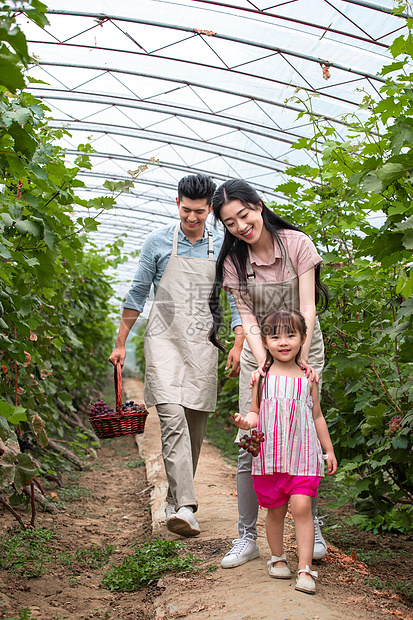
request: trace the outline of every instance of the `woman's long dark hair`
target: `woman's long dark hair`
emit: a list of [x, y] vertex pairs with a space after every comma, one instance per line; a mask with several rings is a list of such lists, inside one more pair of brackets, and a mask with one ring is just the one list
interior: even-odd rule
[[[279, 246], [283, 257], [285, 258], [285, 249], [278, 232], [283, 229], [302, 231], [274, 213], [263, 203], [258, 193], [246, 182], [242, 180], [229, 180], [219, 186], [215, 193], [212, 201], [213, 213], [216, 221], [222, 221], [221, 214], [222, 207], [234, 200], [238, 200], [247, 208], [257, 210], [262, 206], [262, 217], [265, 228], [272, 234]], [[228, 255], [232, 260], [237, 271], [239, 283], [240, 294], [245, 296], [247, 289], [247, 277], [246, 264], [248, 253], [248, 246], [246, 242], [235, 237], [225, 227], [225, 234], [221, 250], [216, 263], [215, 279], [210, 296], [209, 305], [214, 320], [209, 335], [209, 340], [221, 350], [225, 352], [225, 348], [218, 339], [219, 330], [222, 323], [222, 313], [219, 299], [223, 281], [223, 264]], [[319, 312], [324, 311], [328, 304], [328, 294], [326, 288], [320, 283], [320, 265], [316, 265], [315, 270], [315, 300], [316, 306], [320, 304]]]

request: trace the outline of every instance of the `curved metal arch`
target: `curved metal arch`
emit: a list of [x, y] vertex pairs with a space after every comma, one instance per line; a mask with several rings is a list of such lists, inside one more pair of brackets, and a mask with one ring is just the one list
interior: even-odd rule
[[167, 145], [171, 144], [178, 146], [208, 153], [218, 156], [231, 158], [236, 160], [261, 166], [274, 171], [283, 173], [286, 170], [275, 166], [271, 162], [277, 162], [287, 167], [287, 164], [279, 160], [279, 158], [266, 156], [250, 152], [245, 150], [227, 146], [209, 141], [203, 141], [199, 139], [185, 138], [177, 135], [169, 134], [141, 129], [127, 128], [124, 127], [87, 122], [88, 123], [77, 121], [75, 125], [56, 119], [48, 124], [52, 128], [59, 128], [64, 124], [68, 127], [70, 131], [83, 131], [90, 132], [98, 131], [104, 134], [128, 137], [139, 137], [151, 141], [163, 143]]
[[[111, 153], [91, 152], [86, 154], [91, 158], [97, 158], [110, 160], [129, 161], [135, 164], [140, 163], [148, 163], [148, 160], [141, 157], [137, 157], [130, 155], [124, 155]], [[196, 167], [169, 162], [162, 162], [158, 164], [160, 167], [167, 168], [174, 170], [184, 171], [188, 174], [198, 174], [198, 173], [210, 176], [213, 178], [218, 178], [211, 170], [200, 169]], [[67, 154], [76, 156], [85, 154], [77, 149], [64, 149]], [[286, 170], [281, 170], [274, 167], [267, 169], [282, 175], [286, 174]], [[228, 176], [221, 175], [224, 180], [227, 180]], [[272, 188], [268, 188], [266, 192], [271, 193]]]
[[[219, 112], [200, 111], [193, 108], [180, 107], [157, 102], [150, 105], [144, 101], [128, 100], [124, 102], [123, 98], [110, 95], [97, 95], [93, 93], [80, 93], [89, 96], [81, 97], [75, 96], [78, 91], [72, 91], [65, 96], [52, 94], [50, 92], [66, 93], [67, 91], [56, 89], [47, 89], [40, 92], [36, 85], [32, 85], [30, 89], [38, 99], [70, 101], [114, 106], [147, 111], [176, 117], [180, 117], [230, 128], [269, 138], [292, 145], [301, 135], [292, 131], [255, 123], [249, 120], [227, 116]], [[270, 135], [274, 133], [280, 133], [291, 135], [291, 139]], [[322, 116], [323, 119], [343, 125], [342, 121]], [[291, 109], [278, 103], [279, 107]]]
[[[251, 95], [223, 88], [208, 85], [192, 80], [156, 75], [140, 71], [134, 71], [112, 67], [108, 67], [96, 65], [79, 64], [60, 62], [42, 61], [28, 68], [50, 66], [72, 68], [85, 69], [99, 71], [103, 74], [106, 73], [116, 73], [138, 77], [142, 77], [162, 81], [167, 81], [193, 87], [219, 92], [244, 98], [251, 101], [257, 101], [278, 107], [293, 110], [300, 114], [304, 109], [295, 106], [285, 105], [268, 98]], [[358, 107], [358, 103], [316, 91], [312, 91], [301, 86], [291, 85], [290, 83], [278, 82], [284, 86], [288, 86], [297, 90], [304, 90], [328, 97], [340, 102], [356, 107]], [[314, 112], [314, 116], [334, 122], [341, 122], [332, 117], [324, 114]], [[340, 123], [344, 126], [344, 122]]]
[[[362, 72], [340, 64], [317, 57], [257, 41], [253, 41], [225, 34], [214, 33], [212, 37], [270, 51], [312, 62], [318, 64], [326, 64], [331, 67], [375, 81], [385, 83], [385, 79], [369, 73]], [[123, 21], [161, 28], [166, 28], [191, 33], [202, 38], [203, 34], [197, 34], [194, 28], [177, 24], [169, 24], [160, 22], [110, 14], [104, 14], [105, 20], [114, 21]], [[49, 10], [48, 13], [52, 14], [69, 15], [79, 17], [84, 17], [98, 19], [102, 19], [102, 13], [61, 10]], [[140, 52], [132, 52], [141, 55], [147, 55], [153, 57], [160, 57], [156, 54], [143, 54]], [[131, 53], [130, 51], [125, 53]]]
[[371, 9], [375, 11], [381, 12], [389, 14], [393, 14], [395, 17], [399, 17], [407, 19], [413, 16], [404, 12], [398, 13], [394, 13], [394, 10], [377, 4], [361, 0], [342, 0], [345, 2], [356, 5]]
[[[161, 181], [153, 181], [152, 179], [144, 177], [138, 177], [133, 183], [139, 185], [139, 184], [150, 185], [156, 187], [164, 187], [177, 192], [176, 184], [168, 184]], [[82, 169], [81, 169], [77, 176], [80, 177], [95, 177], [107, 179], [107, 174], [99, 172], [92, 172]], [[271, 196], [276, 196], [276, 195], [271, 187], [262, 185], [259, 183], [254, 183], [254, 187], [260, 192], [267, 194], [271, 194]], [[214, 173], [212, 178], [217, 182], [223, 182], [229, 178], [225, 175]], [[110, 179], [122, 181], [128, 178], [126, 175], [122, 175], [110, 174]], [[193, 173], [193, 169], [183, 167], [182, 171], [190, 173]], [[168, 168], [167, 164], [163, 163], [161, 167]], [[147, 163], [142, 157], [139, 161]], [[176, 204], [174, 200], [170, 200], [174, 205]], [[100, 193], [102, 193], [102, 189], [100, 189]]]
[[[306, 124], [304, 120], [294, 125], [292, 112], [303, 113], [305, 103], [300, 101], [286, 103], [281, 102], [282, 93], [293, 94], [291, 90], [302, 80], [304, 85], [299, 87], [303, 93], [301, 99], [305, 100], [305, 92], [321, 94], [322, 100], [318, 99], [322, 107], [315, 103], [316, 109], [331, 111], [335, 114], [346, 114], [359, 105], [349, 90], [353, 83], [365, 86], [370, 93], [373, 88], [378, 94], [378, 87], [386, 80], [363, 70], [363, 60], [356, 60], [354, 64], [358, 67], [356, 71], [348, 64], [354, 61], [340, 62], [346, 55], [340, 57], [338, 50], [344, 46], [341, 37], [352, 44], [352, 50], [362, 51], [363, 43], [368, 45], [369, 53], [366, 57], [366, 61], [370, 61], [373, 71], [379, 60], [386, 57], [383, 51], [386, 46], [379, 40], [379, 35], [387, 37], [391, 34], [380, 27], [371, 29], [373, 35], [369, 38], [370, 29], [364, 14], [368, 15], [368, 11], [363, 11], [363, 17], [359, 27], [355, 24], [354, 19], [348, 20], [359, 29], [347, 33], [339, 29], [298, 19], [293, 15], [287, 16], [288, 10], [283, 15], [277, 15], [273, 7], [261, 10], [253, 8], [254, 2], [248, 2], [252, 7], [238, 7], [229, 4], [232, 0], [225, 2], [202, 0], [178, 0], [164, 4], [175, 4], [187, 7], [186, 16], [191, 5], [198, 8], [192, 13], [197, 16], [206, 14], [205, 9], [200, 10], [198, 5], [233, 8], [245, 14], [233, 16], [238, 20], [242, 20], [245, 30], [230, 29], [221, 22], [227, 35], [219, 33], [211, 37], [207, 36], [208, 32], [191, 28], [193, 22], [185, 17], [185, 27], [180, 24], [167, 24], [157, 21], [131, 18], [109, 14], [95, 12], [62, 11], [50, 9], [49, 13], [67, 15], [69, 20], [70, 15], [89, 18], [89, 23], [83, 28], [86, 20], [78, 19], [70, 33], [65, 37], [65, 18], [55, 21], [64, 34], [58, 38], [65, 39], [65, 43], [59, 43], [55, 36], [56, 46], [51, 54], [59, 53], [75, 47], [80, 50], [88, 47], [75, 44], [76, 37], [92, 29], [105, 21], [112, 22], [107, 28], [111, 32], [115, 28], [133, 41], [134, 32], [138, 33], [136, 40], [140, 43], [139, 33], [144, 31], [144, 41], [149, 39], [151, 47], [152, 28], [127, 27], [119, 21], [138, 23], [159, 28], [159, 52], [145, 53], [139, 52], [131, 44], [124, 45], [122, 39], [115, 38], [120, 41], [118, 49], [108, 48], [105, 39], [101, 40], [97, 37], [102, 46], [95, 49], [108, 50], [114, 60], [110, 60], [111, 65], [117, 65], [118, 52], [123, 53], [122, 62], [125, 70], [115, 66], [108, 68], [97, 51], [99, 59], [94, 66], [81, 62], [76, 64], [68, 62], [45, 62], [40, 64], [47, 73], [47, 66], [78, 68], [80, 77], [74, 77], [80, 89], [69, 91], [66, 100], [95, 104], [94, 108], [88, 105], [85, 113], [80, 103], [76, 108], [76, 115], [85, 118], [82, 122], [74, 121], [71, 131], [93, 131], [96, 137], [106, 134], [112, 138], [103, 141], [110, 145], [104, 149], [110, 149], [112, 139], [122, 145], [122, 140], [115, 137], [125, 135], [132, 137], [138, 136], [151, 142], [170, 143], [171, 147], [168, 151], [168, 158], [174, 159], [174, 149], [177, 154], [177, 160], [161, 162], [160, 167], [166, 170], [154, 175], [151, 179], [144, 177], [136, 179], [136, 188], [118, 202], [116, 210], [109, 212], [105, 211], [100, 236], [108, 239], [113, 236], [114, 229], [119, 236], [124, 229], [134, 230], [134, 238], [127, 241], [129, 247], [137, 247], [152, 227], [163, 224], [165, 220], [178, 218], [162, 212], [162, 207], [157, 212], [157, 206], [163, 203], [166, 211], [173, 204], [172, 195], [176, 190], [174, 182], [178, 178], [177, 171], [187, 174], [199, 172], [212, 175], [215, 180], [225, 181], [229, 176], [222, 174], [216, 174], [211, 170], [227, 171], [232, 177], [240, 176], [249, 167], [245, 164], [238, 166], [237, 162], [252, 163], [254, 176], [250, 174], [249, 179], [259, 192], [263, 192], [275, 200], [278, 196], [273, 191], [273, 186], [287, 178], [287, 171], [284, 167], [285, 162], [277, 168], [276, 159], [271, 156], [273, 141], [291, 146], [296, 138], [304, 137], [307, 133]], [[148, 163], [144, 153], [139, 157], [110, 153], [98, 152], [90, 154], [92, 162], [106, 160], [101, 167], [94, 168], [108, 171], [107, 173], [94, 171], [81, 171], [80, 175], [86, 182], [97, 179], [81, 191], [102, 194], [102, 188], [97, 188], [100, 178], [120, 179], [129, 178], [121, 171], [129, 168], [136, 168], [139, 163]], [[266, 144], [261, 145], [263, 155], [246, 152], [231, 146], [222, 146], [212, 139], [203, 139], [203, 135], [215, 135], [215, 131], [211, 133], [205, 123], [212, 123], [236, 131], [259, 143], [259, 138], [264, 137]], [[159, 122], [156, 116], [151, 123], [151, 116], [142, 113], [142, 117], [149, 120], [143, 122], [148, 128], [135, 130], [134, 127], [140, 125], [138, 113], [128, 113], [127, 107], [159, 114], [159, 118], [164, 115], [165, 121], [173, 117], [180, 118], [187, 127], [195, 132], [194, 136], [200, 135], [199, 140], [187, 133], [187, 129], [183, 130], [183, 135], [168, 136], [151, 128]], [[315, 55], [300, 53], [303, 48], [298, 45], [299, 52], [295, 52], [295, 41], [287, 36], [289, 32], [299, 35], [296, 25], [305, 24], [310, 45], [313, 40], [316, 52], [327, 49], [332, 51], [332, 59], [339, 62], [331, 62], [322, 59]], [[245, 17], [248, 13], [256, 15], [255, 24], [262, 22], [266, 29], [266, 35], [273, 22], [277, 32], [287, 33], [285, 48], [278, 47], [261, 42], [259, 32], [247, 24]], [[138, 92], [145, 89], [146, 81], [138, 79], [141, 77], [159, 81], [155, 89], [149, 84], [147, 95], [136, 101], [128, 100], [127, 96], [116, 96], [120, 89], [112, 86], [111, 80], [123, 83], [122, 88], [133, 91], [134, 87], [130, 83], [142, 85]], [[109, 114], [103, 109], [105, 105], [117, 106], [122, 114], [129, 117], [131, 125], [119, 115], [120, 125], [115, 126], [110, 124], [113, 119], [109, 115], [109, 124], [95, 123], [88, 120], [88, 111], [92, 120], [95, 111]], [[191, 166], [178, 159], [179, 151], [175, 146], [201, 150], [200, 146], [211, 155], [190, 160], [201, 162]], [[314, 63], [335, 68], [343, 73], [324, 85], [320, 83], [321, 74], [314, 70]], [[221, 112], [213, 112], [215, 104], [208, 106], [209, 101], [217, 99], [207, 92], [214, 93], [225, 93], [228, 97], [221, 96], [221, 100], [228, 100], [230, 95], [239, 98], [235, 101], [229, 102]], [[32, 90], [36, 96], [41, 89], [41, 97], [47, 102], [57, 101], [61, 93], [58, 88], [40, 89], [34, 83]], [[93, 90], [93, 84], [85, 86], [91, 75], [91, 81], [101, 75], [113, 73], [113, 78], [103, 78], [104, 88], [109, 94], [87, 92]], [[148, 58], [148, 69], [154, 67], [156, 72], [164, 75], [157, 75], [152, 72], [136, 71], [127, 71], [135, 68], [133, 62], [139, 56]], [[221, 67], [214, 59], [211, 66], [204, 63], [203, 48], [199, 36], [223, 63]], [[319, 112], [313, 116], [334, 126], [339, 130], [346, 125], [345, 119], [330, 117]], [[137, 3], [136, 14], [152, 18], [152, 10], [156, 5], [154, 0], [144, 0], [141, 12]], [[247, 58], [239, 60], [239, 65], [233, 69], [225, 67], [226, 53], [230, 59], [228, 65], [235, 66], [236, 54], [242, 49]], [[254, 110], [253, 103], [260, 107], [259, 117], [264, 118], [264, 113], [269, 117], [262, 123], [254, 123], [253, 118]], [[175, 52], [164, 51], [167, 47], [186, 40], [183, 54], [177, 49], [174, 57]], [[209, 71], [206, 75], [210, 83], [209, 87], [196, 80], [202, 78], [199, 68], [208, 67]], [[261, 72], [261, 76], [253, 74], [248, 62], [241, 64], [244, 59], [248, 61], [250, 57], [254, 57], [251, 62], [258, 61], [257, 70]], [[287, 71], [275, 79], [271, 72], [275, 66], [281, 73], [284, 62], [289, 64]], [[350, 4], [356, 4], [377, 10], [371, 3], [346, 0]], [[317, 44], [317, 35], [319, 31], [321, 40], [325, 35], [329, 42], [326, 46]], [[235, 116], [231, 115], [230, 108], [246, 105], [245, 114], [243, 119], [243, 110], [234, 110]], [[206, 109], [196, 109], [197, 104], [194, 100], [195, 94], [202, 102]], [[256, 96], [241, 91], [251, 91], [247, 81], [255, 79], [251, 89], [259, 95]], [[69, 156], [81, 154], [74, 147], [65, 150]], [[227, 40], [228, 44], [213, 45], [213, 38]], [[172, 8], [165, 20], [175, 22], [175, 16]], [[179, 134], [179, 123], [170, 123], [175, 134]], [[38, 42], [45, 46], [39, 50], [47, 56], [47, 41]], [[347, 25], [343, 20], [344, 15], [340, 6], [339, 24]], [[280, 116], [277, 112], [284, 107], [291, 113]], [[136, 76], [136, 80], [126, 79], [122, 80], [122, 74]], [[244, 46], [259, 48], [256, 53], [250, 53]], [[174, 65], [184, 78], [178, 79], [174, 73]], [[232, 35], [243, 32], [247, 33], [245, 39]], [[270, 161], [273, 167], [269, 168], [263, 166], [263, 161]], [[90, 70], [89, 75], [83, 79], [82, 69]], [[233, 76], [235, 87], [225, 82]], [[222, 88], [213, 81], [218, 79], [225, 84]], [[194, 42], [197, 53], [192, 54], [191, 42]], [[49, 72], [51, 73], [59, 80], [59, 70]], [[173, 34], [173, 30], [188, 33], [183, 35]], [[99, 3], [93, 0], [95, 9], [100, 10]], [[282, 81], [287, 73], [295, 83], [288, 82], [288, 76]], [[284, 27], [284, 22], [291, 22], [289, 29]], [[73, 85], [72, 72], [67, 81]], [[129, 152], [136, 149], [130, 148], [129, 139], [125, 145], [129, 147]], [[151, 102], [151, 96], [157, 97], [158, 101]], [[307, 153], [309, 164], [313, 154]], [[221, 167], [219, 156], [226, 163]], [[53, 110], [58, 110], [59, 105], [52, 105]], [[272, 115], [274, 119], [274, 126], [270, 127]], [[392, 26], [395, 22], [389, 18], [388, 23]], [[332, 2], [325, 0], [326, 5], [332, 6]], [[110, 160], [115, 160], [117, 164], [110, 165]], [[169, 90], [174, 93], [172, 97], [168, 97]], [[214, 15], [212, 22], [219, 24]], [[171, 33], [160, 31], [169, 28]], [[259, 184], [255, 181], [262, 181], [268, 185]], [[163, 36], [173, 42], [163, 41]], [[64, 110], [69, 110], [68, 117], [71, 109], [67, 105]], [[170, 183], [164, 181], [170, 178], [174, 181]], [[185, 102], [185, 95], [192, 95]], [[169, 105], [168, 100], [178, 101]], [[352, 52], [347, 58], [355, 58]], [[267, 97], [259, 97], [264, 91]], [[269, 156], [265, 157], [265, 149], [269, 152]], [[240, 159], [234, 159], [233, 155], [239, 155]], [[131, 162], [131, 166], [126, 166], [124, 162]], [[348, 13], [353, 18], [354, 10]], [[57, 6], [61, 6], [61, 2], [56, 0]], [[91, 21], [96, 17], [97, 25]], [[293, 66], [296, 59], [301, 62]], [[275, 102], [271, 95], [279, 98]], [[292, 74], [291, 68], [296, 71], [296, 75]], [[160, 6], [165, 0], [158, 0]], [[91, 40], [88, 33], [85, 40]], [[321, 22], [323, 18], [317, 18], [317, 22]], [[226, 11], [225, 16], [229, 16], [230, 12]], [[219, 51], [224, 48], [223, 56]], [[71, 60], [68, 53], [66, 60]], [[364, 33], [361, 27], [365, 24]], [[260, 179], [260, 168], [263, 175]], [[225, 135], [225, 131], [217, 132]], [[279, 145], [276, 153], [280, 153]], [[342, 78], [341, 84], [336, 83]], [[165, 197], [161, 195], [164, 189]], [[219, 140], [226, 139], [219, 136]], [[248, 149], [255, 151], [255, 147]], [[157, 186], [159, 191], [153, 190]], [[275, 62], [270, 59], [274, 56]], [[109, 95], [112, 90], [115, 94]], [[108, 117], [102, 116], [102, 120]]]
[[[309, 22], [288, 16], [271, 12], [272, 8], [268, 9], [260, 9], [249, 7], [240, 7], [229, 3], [210, 0], [190, 0], [195, 3], [201, 3], [209, 5], [232, 9], [262, 16], [266, 16], [286, 21], [320, 30], [325, 33], [328, 32], [361, 41], [387, 48], [387, 45], [375, 40], [336, 29], [329, 26], [320, 25], [313, 22]], [[406, 18], [412, 17], [403, 12], [396, 14], [391, 10], [371, 3], [354, 0], [342, 0], [345, 2], [362, 6], [373, 10], [392, 14], [396, 17], [401, 17]]]

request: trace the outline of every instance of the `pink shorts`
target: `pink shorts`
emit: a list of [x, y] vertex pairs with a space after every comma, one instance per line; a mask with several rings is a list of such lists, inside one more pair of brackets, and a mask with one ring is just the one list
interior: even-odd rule
[[321, 476], [303, 476], [291, 475], [287, 473], [275, 473], [267, 475], [252, 475], [254, 489], [256, 493], [259, 505], [265, 508], [275, 508], [283, 505], [287, 503], [291, 495], [304, 495], [317, 498], [318, 494], [317, 490], [321, 479]]

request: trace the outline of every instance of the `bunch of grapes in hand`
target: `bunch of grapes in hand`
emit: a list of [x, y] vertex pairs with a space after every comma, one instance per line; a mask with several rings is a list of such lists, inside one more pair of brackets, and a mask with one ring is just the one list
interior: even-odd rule
[[264, 440], [264, 433], [255, 429], [251, 431], [251, 436], [246, 434], [240, 439], [239, 443], [239, 447], [244, 449], [251, 453], [255, 457], [259, 455], [261, 447], [261, 444]]

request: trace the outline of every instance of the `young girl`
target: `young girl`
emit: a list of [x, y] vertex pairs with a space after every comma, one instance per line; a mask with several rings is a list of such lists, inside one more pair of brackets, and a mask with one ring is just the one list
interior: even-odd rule
[[[321, 257], [312, 241], [306, 234], [278, 216], [264, 204], [255, 189], [242, 179], [227, 180], [216, 191], [213, 198], [213, 212], [215, 218], [225, 226], [225, 237], [216, 265], [216, 271], [213, 290], [210, 299], [210, 307], [214, 321], [209, 340], [224, 351], [218, 337], [222, 315], [219, 302], [221, 288], [232, 293], [240, 314], [245, 337], [240, 358], [239, 393], [239, 412], [245, 417], [250, 410], [251, 398], [250, 382], [252, 372], [263, 365], [266, 355], [260, 335], [260, 323], [265, 315], [275, 309], [299, 310], [305, 318], [307, 329], [307, 338], [301, 351], [300, 362], [310, 380], [321, 381], [324, 364], [324, 350], [323, 339], [317, 314], [327, 307], [328, 295], [320, 279]], [[257, 528], [258, 505], [252, 482], [252, 454], [241, 448], [237, 467], [238, 525], [239, 539], [234, 540], [232, 549], [221, 559], [222, 568], [233, 568], [258, 557]], [[326, 555], [327, 547], [322, 535], [317, 514], [317, 500], [313, 497], [312, 504], [315, 536], [314, 540], [313, 559], [321, 559]]]
[[265, 434], [259, 455], [253, 459], [253, 483], [259, 505], [268, 509], [266, 520], [266, 533], [272, 556], [268, 563], [270, 577], [286, 579], [292, 577], [283, 548], [283, 537], [284, 521], [289, 500], [295, 524], [299, 560], [296, 589], [314, 595], [316, 587], [317, 572], [311, 570], [314, 539], [314, 530], [310, 498], [317, 497], [317, 489], [321, 478], [324, 474], [324, 459], [326, 459], [329, 474], [334, 474], [338, 468], [326, 423], [321, 411], [317, 383], [308, 381], [301, 367], [300, 356], [302, 345], [306, 342], [307, 332], [305, 319], [299, 311], [275, 310], [264, 318], [261, 325], [261, 338], [266, 351], [264, 370], [265, 376], [254, 384], [250, 411], [244, 419], [239, 413], [235, 414], [235, 423], [240, 429], [248, 430], [256, 428]]

